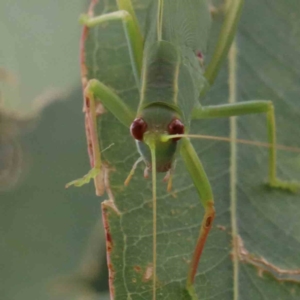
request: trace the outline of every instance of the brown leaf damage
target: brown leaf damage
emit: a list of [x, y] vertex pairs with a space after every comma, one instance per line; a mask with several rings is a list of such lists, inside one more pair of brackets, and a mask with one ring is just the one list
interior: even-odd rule
[[120, 213], [112, 200], [107, 200], [102, 203], [102, 219], [103, 221], [106, 238], [106, 246], [107, 262], [109, 274], [109, 286], [111, 299], [114, 299], [115, 292], [114, 281], [115, 275], [115, 271], [113, 265], [111, 261], [111, 253], [113, 249], [113, 240], [110, 231], [109, 223], [108, 219], [111, 212], [115, 213], [120, 216]]
[[151, 277], [152, 279], [153, 273], [153, 267], [152, 263], [149, 263], [147, 267], [143, 276], [143, 282], [147, 282], [150, 281]]
[[281, 282], [289, 282], [300, 283], [300, 269], [283, 269], [276, 265], [271, 263], [263, 257], [260, 257], [250, 253], [248, 251], [245, 247], [242, 238], [238, 235], [235, 242], [239, 261], [243, 263], [249, 264], [253, 266], [257, 269], [259, 277], [263, 277], [263, 274], [266, 273], [270, 275], [278, 281]]

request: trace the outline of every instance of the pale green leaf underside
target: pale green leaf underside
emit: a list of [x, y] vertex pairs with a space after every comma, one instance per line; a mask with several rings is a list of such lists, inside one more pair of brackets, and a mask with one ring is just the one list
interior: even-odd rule
[[[229, 300], [266, 300], [299, 299], [300, 287], [297, 283], [277, 281], [266, 273], [261, 278], [256, 268], [246, 263], [237, 261], [238, 274], [234, 270], [231, 256], [232, 246], [232, 216], [237, 216], [233, 220], [247, 250], [257, 257], [262, 257], [279, 268], [287, 270], [300, 269], [300, 196], [267, 189], [263, 184], [267, 175], [267, 149], [237, 145], [237, 156], [232, 157], [229, 144], [211, 141], [193, 141], [199, 156], [203, 162], [211, 181], [215, 197], [217, 216], [200, 264], [196, 282], [196, 289], [199, 299]], [[237, 37], [238, 52], [237, 100], [263, 99], [275, 101], [279, 144], [300, 146], [299, 136], [300, 120], [300, 29], [300, 2], [296, 0], [254, 0], [246, 2]], [[101, 150], [114, 143], [115, 144], [102, 154], [113, 170], [110, 174], [110, 184], [120, 216], [111, 209], [107, 209], [112, 243], [111, 262], [115, 271], [114, 278], [115, 299], [151, 299], [151, 280], [147, 280], [145, 273], [152, 260], [152, 230], [151, 181], [143, 178], [143, 168], [139, 167], [129, 187], [125, 188], [123, 182], [138, 157], [134, 142], [129, 135], [129, 130], [120, 123], [109, 112], [100, 118], [98, 127]], [[167, 194], [165, 184], [158, 182], [158, 212], [157, 253], [158, 265], [157, 276], [159, 280], [157, 299], [187, 299], [183, 291], [186, 279], [188, 265], [198, 233], [203, 213], [196, 191], [179, 157], [174, 180], [174, 187], [177, 197]], [[91, 30], [86, 45], [86, 61], [90, 78], [97, 78], [113, 88], [134, 110], [137, 106], [138, 95], [131, 69], [126, 42], [121, 24], [113, 23]], [[266, 140], [265, 118], [261, 116], [238, 118], [237, 127], [237, 137], [246, 139]], [[279, 152], [279, 174], [286, 179], [292, 178], [300, 180], [300, 155]], [[197, 133], [230, 136], [230, 125], [228, 120], [198, 121], [192, 123], [192, 132]], [[225, 66], [203, 104], [228, 103], [228, 75]], [[145, 7], [149, 0], [133, 1], [140, 22], [144, 25]], [[115, 2], [111, 0], [99, 1], [95, 14], [115, 9]], [[232, 215], [233, 190], [229, 189], [233, 175], [236, 180], [236, 212]], [[237, 165], [237, 174], [230, 174], [231, 157]], [[211, 45], [215, 40], [215, 29], [212, 34]], [[299, 276], [293, 276], [294, 281], [300, 280]]]

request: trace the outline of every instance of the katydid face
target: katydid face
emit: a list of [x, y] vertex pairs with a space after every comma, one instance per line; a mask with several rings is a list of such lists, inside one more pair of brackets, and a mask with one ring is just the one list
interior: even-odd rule
[[176, 152], [178, 139], [171, 139], [165, 142], [161, 141], [161, 136], [167, 134], [184, 134], [184, 126], [176, 112], [170, 108], [161, 105], [159, 103], [146, 107], [136, 119], [132, 123], [130, 129], [131, 135], [135, 138], [138, 150], [145, 162], [148, 169], [151, 170], [151, 152], [149, 147], [145, 141], [150, 136], [155, 142], [156, 164], [157, 172], [166, 172], [170, 170]]

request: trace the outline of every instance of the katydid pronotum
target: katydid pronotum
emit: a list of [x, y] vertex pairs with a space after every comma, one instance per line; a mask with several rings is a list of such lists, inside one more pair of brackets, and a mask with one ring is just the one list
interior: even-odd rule
[[[81, 21], [86, 27], [92, 27], [107, 22], [119, 21], [123, 23], [128, 44], [133, 72], [140, 91], [140, 103], [135, 114], [109, 87], [96, 80], [89, 80], [84, 93], [90, 101], [90, 109], [95, 107], [94, 101], [99, 99], [104, 106], [108, 110], [123, 124], [130, 129], [142, 158], [135, 164], [126, 182], [127, 185], [138, 162], [142, 160], [146, 163], [146, 171], [152, 171], [153, 195], [153, 300], [156, 298], [156, 172], [166, 172], [170, 189], [177, 148], [180, 153], [197, 191], [205, 211], [201, 226], [200, 233], [189, 268], [186, 287], [192, 299], [196, 299], [193, 283], [201, 255], [215, 215], [213, 196], [211, 186], [201, 163], [189, 139], [195, 137], [188, 134], [191, 120], [196, 119], [220, 118], [250, 114], [263, 113], [267, 115], [267, 121], [269, 144], [269, 186], [276, 188], [280, 188], [294, 191], [299, 185], [295, 183], [279, 180], [276, 175], [276, 139], [274, 109], [271, 101], [259, 100], [213, 106], [201, 106], [199, 100], [206, 93], [208, 86], [212, 85], [222, 63], [228, 52], [233, 40], [243, 4], [243, 0], [231, 0], [226, 7], [225, 19], [211, 60], [205, 69], [201, 61], [207, 44], [211, 19], [207, 0], [191, 0], [187, 1], [173, 0], [152, 0], [148, 10], [147, 32], [143, 37], [130, 0], [118, 0], [118, 11], [95, 17], [82, 16]], [[101, 165], [99, 160], [93, 169], [83, 178], [71, 183], [78, 186], [87, 182], [99, 173]]]

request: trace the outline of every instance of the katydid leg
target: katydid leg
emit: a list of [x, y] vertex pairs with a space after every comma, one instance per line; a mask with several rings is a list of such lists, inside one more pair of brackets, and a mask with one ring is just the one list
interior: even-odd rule
[[135, 114], [116, 93], [104, 84], [96, 79], [93, 79], [89, 81], [87, 86], [85, 90], [85, 94], [86, 96], [101, 102], [107, 110], [108, 110], [124, 125], [129, 128], [131, 124], [135, 117]]
[[[134, 113], [130, 109], [112, 90], [102, 83], [95, 79], [91, 79], [88, 83], [84, 91], [84, 93], [88, 100], [88, 109], [90, 110], [94, 125], [94, 128], [97, 128], [96, 123], [96, 104], [95, 102], [100, 100], [103, 105], [107, 109], [124, 125], [129, 128], [134, 118]], [[94, 149], [95, 157], [94, 167], [83, 177], [79, 179], [73, 181], [67, 184], [66, 187], [73, 185], [79, 187], [85, 184], [89, 183], [90, 180], [95, 178], [100, 172], [101, 168], [101, 163], [100, 152], [97, 142], [95, 146], [98, 149]]]
[[[136, 17], [131, 15], [127, 10], [121, 10], [113, 12], [94, 17], [90, 17], [87, 15], [82, 15], [79, 22], [88, 27], [93, 27], [102, 24], [106, 22], [115, 21], [122, 21], [127, 41], [130, 57], [136, 82], [138, 88], [140, 85], [140, 76], [142, 67], [143, 51], [143, 38], [140, 32]], [[120, 3], [125, 2], [123, 1], [119, 0]], [[122, 7], [126, 8], [126, 5], [123, 5]], [[132, 9], [131, 11], [134, 13]]]
[[193, 181], [198, 193], [200, 197], [201, 203], [205, 209], [205, 213], [202, 222], [199, 235], [190, 265], [187, 280], [187, 289], [189, 293], [193, 300], [197, 299], [194, 289], [193, 285], [199, 262], [202, 253], [204, 248], [205, 243], [212, 225], [215, 215], [214, 203], [212, 190], [207, 176], [201, 162], [198, 157], [196, 152], [189, 140], [187, 138], [183, 138], [181, 143], [182, 143], [180, 151], [184, 162], [187, 169]]
[[170, 170], [168, 171], [163, 180], [165, 182], [167, 182], [167, 190], [170, 194], [172, 192], [173, 176], [175, 172], [176, 164], [176, 159], [173, 163], [173, 164]]
[[[223, 62], [226, 58], [235, 35], [238, 22], [240, 18], [243, 4], [245, 0], [227, 0], [226, 4], [225, 17], [220, 33], [213, 55], [211, 60], [205, 71], [204, 75], [211, 86], [213, 84], [216, 77]], [[203, 96], [206, 93], [207, 87], [202, 93]]]
[[271, 187], [285, 189], [294, 192], [300, 187], [300, 183], [293, 182], [289, 181], [284, 181], [277, 178], [276, 165], [276, 127], [275, 120], [274, 107], [272, 101], [258, 100], [254, 101], [240, 102], [240, 103], [201, 107], [194, 109], [192, 116], [194, 120], [195, 119], [219, 118], [252, 114], [265, 113], [267, 117], [267, 122], [268, 140], [270, 144], [269, 153], [269, 184]]

